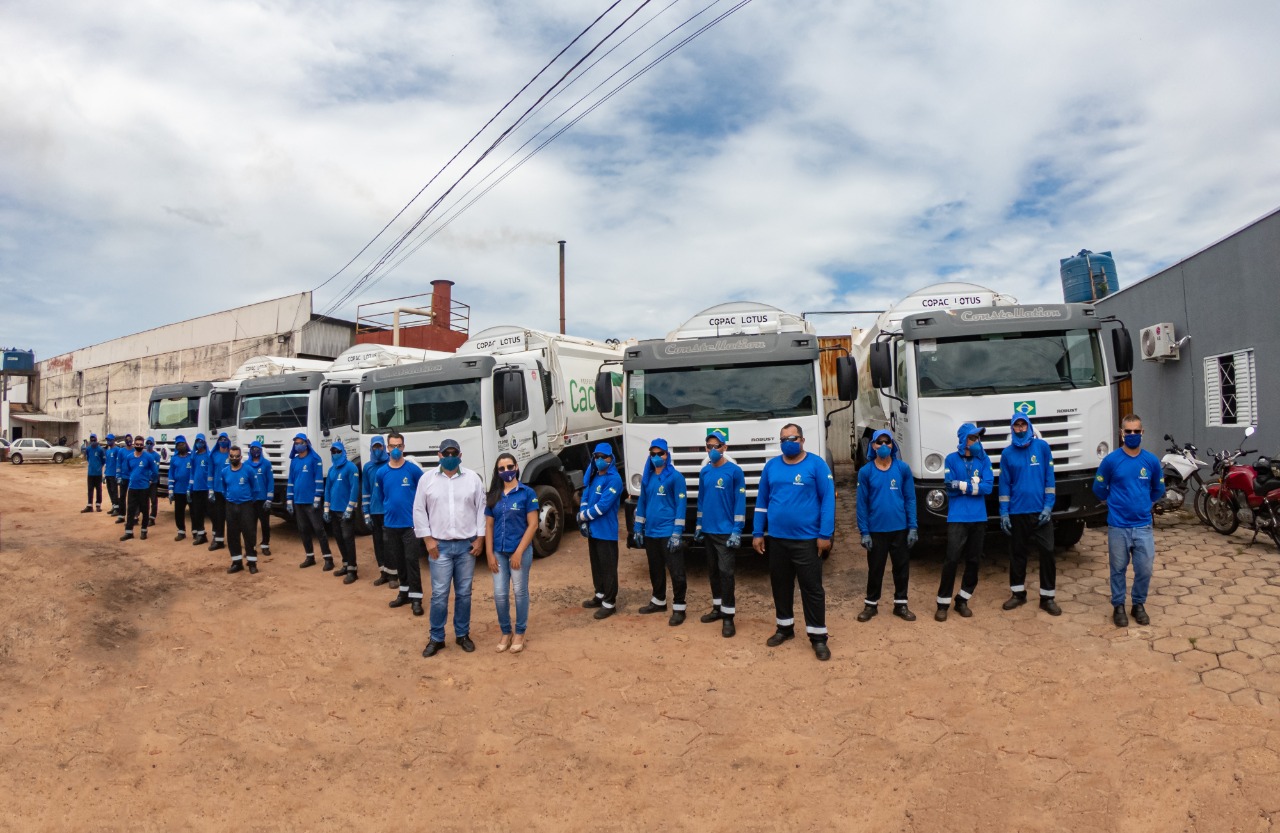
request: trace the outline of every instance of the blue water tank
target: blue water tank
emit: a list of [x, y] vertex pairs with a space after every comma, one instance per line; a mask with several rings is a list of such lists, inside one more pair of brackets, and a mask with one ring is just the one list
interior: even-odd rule
[[1115, 263], [1110, 252], [1095, 253], [1086, 249], [1080, 251], [1076, 256], [1060, 259], [1060, 274], [1065, 301], [1069, 303], [1086, 303], [1096, 301], [1118, 290], [1119, 286]]
[[18, 375], [34, 375], [35, 371], [34, 351], [6, 350], [3, 353], [3, 361], [0, 373]]

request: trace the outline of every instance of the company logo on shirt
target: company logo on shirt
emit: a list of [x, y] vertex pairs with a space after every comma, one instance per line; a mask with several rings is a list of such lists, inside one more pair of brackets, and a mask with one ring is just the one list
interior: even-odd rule
[[1030, 460], [1030, 466], [1039, 466], [1038, 460], [1036, 455], [1032, 454]]
[[1141, 479], [1148, 479], [1148, 473], [1146, 467], [1141, 467], [1139, 475]]
[[402, 486], [409, 486], [409, 478], [406, 476], [402, 478]]
[[660, 495], [665, 495], [665, 486], [663, 485], [659, 485], [659, 488], [657, 494]]
[[891, 478], [890, 485], [890, 491], [898, 490], [896, 478]]
[[800, 486], [804, 485], [803, 480], [803, 476], [800, 474], [796, 474], [792, 485], [796, 485]]
[[724, 483], [723, 478], [719, 478], [717, 479], [716, 488], [719, 489], [723, 489], [723, 485]]

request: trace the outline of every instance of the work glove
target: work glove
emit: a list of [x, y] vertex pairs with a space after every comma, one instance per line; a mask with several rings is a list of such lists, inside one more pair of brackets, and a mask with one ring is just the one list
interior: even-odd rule
[[585, 510], [580, 510], [577, 514], [576, 519], [580, 524], [586, 522], [587, 520], [586, 514]]
[[1045, 507], [1039, 515], [1037, 526], [1043, 526], [1050, 522], [1052, 510], [1052, 507]]
[[292, 500], [286, 502], [286, 510], [289, 515], [293, 515], [295, 510], [294, 503]]
[[326, 509], [323, 512], [323, 519], [325, 523], [329, 523], [331, 520], [331, 514], [330, 510]]
[[694, 542], [702, 542], [704, 535], [702, 528], [699, 526], [695, 528], [695, 532], [693, 538]]
[[669, 552], [675, 552], [681, 548], [681, 536], [678, 532], [671, 535], [667, 543], [667, 548]]
[[579, 528], [581, 533], [584, 538], [589, 538], [589, 525], [585, 522], [579, 523]]
[[726, 542], [726, 546], [730, 549], [738, 549], [741, 545], [741, 534], [736, 532], [730, 534]]
[[910, 549], [918, 543], [919, 538], [918, 529], [909, 529], [907, 535], [907, 544]]
[[632, 535], [631, 542], [633, 547], [639, 549], [643, 549], [645, 545], [642, 528], [637, 527]]
[[272, 509], [272, 501], [268, 499], [269, 500], [264, 500], [263, 505], [263, 510], [269, 513]]
[[345, 521], [349, 521], [352, 515], [352, 511], [349, 507], [342, 515], [342, 519]]
[[951, 483], [953, 488], [963, 494], [967, 493], [968, 485], [967, 481], [957, 480]]
[[373, 522], [371, 515], [367, 513], [363, 515], [366, 526], [372, 528]]
[[864, 549], [869, 550], [872, 545], [872, 539], [869, 534], [865, 534], [861, 536], [861, 544]]
[[1010, 515], [1001, 513], [1000, 518], [1000, 526], [1005, 535], [1012, 535], [1012, 525]]
[[316, 497], [313, 502], [313, 508], [318, 509], [322, 509], [323, 501], [321, 497]]

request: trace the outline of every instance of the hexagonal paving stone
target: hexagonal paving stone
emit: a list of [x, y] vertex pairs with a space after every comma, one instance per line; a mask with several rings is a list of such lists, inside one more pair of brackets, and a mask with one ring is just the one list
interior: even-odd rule
[[1223, 654], [1235, 650], [1236, 647], [1233, 641], [1212, 636], [1197, 639], [1195, 648], [1215, 654]]
[[1260, 659], [1239, 650], [1222, 653], [1219, 657], [1219, 663], [1221, 667], [1245, 675], [1263, 670]]
[[1280, 612], [1275, 612], [1264, 615], [1260, 617], [1261, 622], [1268, 625], [1280, 627]]
[[1261, 659], [1280, 653], [1280, 646], [1272, 643], [1250, 638], [1235, 640], [1236, 649]]
[[1222, 593], [1212, 597], [1213, 602], [1220, 605], [1229, 606], [1244, 604], [1246, 600], [1244, 597], [1228, 593]]
[[1227, 617], [1226, 622], [1246, 629], [1260, 625], [1261, 621], [1258, 617], [1242, 614], [1238, 612]]
[[1214, 654], [1198, 650], [1189, 650], [1178, 654], [1174, 657], [1175, 661], [1197, 672], [1203, 672], [1219, 667], [1218, 657]]
[[1280, 695], [1280, 673], [1268, 671], [1261, 671], [1249, 675], [1247, 680], [1250, 686], [1253, 688], [1271, 695]]
[[1280, 627], [1268, 625], [1260, 625], [1248, 628], [1250, 637], [1259, 640], [1276, 644], [1280, 644]]
[[1201, 676], [1202, 681], [1206, 687], [1226, 693], [1237, 691], [1245, 687], [1247, 682], [1241, 674], [1224, 668], [1215, 668], [1203, 672]]
[[1250, 688], [1244, 688], [1229, 695], [1230, 701], [1236, 705], [1258, 705], [1260, 701], [1258, 692]]
[[1258, 593], [1274, 597], [1280, 597], [1280, 585], [1266, 584], [1258, 587]]
[[[1201, 626], [1181, 624], [1170, 628], [1170, 632], [1173, 636], [1187, 638], [1201, 638], [1210, 635], [1212, 629]], [[1241, 638], [1247, 633], [1242, 629], [1239, 629]]]
[[1209, 630], [1212, 635], [1226, 639], [1234, 640], [1247, 638], [1247, 631], [1243, 628], [1224, 623], [1210, 626]]
[[1181, 597], [1189, 595], [1190, 591], [1184, 587], [1170, 584], [1159, 586], [1154, 589], [1154, 593], [1162, 596], [1177, 597]]
[[1172, 655], [1185, 652], [1194, 647], [1187, 638], [1176, 636], [1169, 636], [1154, 640], [1150, 646], [1156, 651], [1167, 654]]
[[1198, 595], [1193, 592], [1191, 594], [1181, 597], [1179, 601], [1180, 604], [1202, 607], [1211, 604], [1209, 597], [1205, 595]]
[[1236, 613], [1246, 615], [1258, 617], [1269, 614], [1273, 611], [1273, 607], [1268, 605], [1262, 605], [1250, 603], [1238, 605], [1234, 608]]
[[1201, 606], [1199, 612], [1213, 616], [1224, 617], [1231, 614], [1236, 609], [1231, 606], [1214, 602], [1210, 604]]
[[1185, 619], [1186, 624], [1199, 625], [1208, 627], [1220, 623], [1221, 621], [1220, 617], [1213, 616], [1199, 613], [1189, 616]]

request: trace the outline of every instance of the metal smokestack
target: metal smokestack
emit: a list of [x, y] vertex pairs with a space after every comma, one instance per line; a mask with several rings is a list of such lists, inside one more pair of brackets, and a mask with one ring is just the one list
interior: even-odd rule
[[566, 308], [565, 285], [565, 249], [566, 241], [562, 240], [558, 241], [559, 251], [559, 282], [560, 304], [560, 334], [566, 334]]

